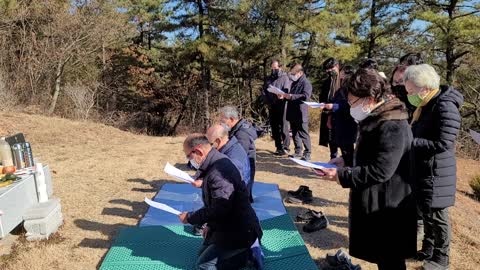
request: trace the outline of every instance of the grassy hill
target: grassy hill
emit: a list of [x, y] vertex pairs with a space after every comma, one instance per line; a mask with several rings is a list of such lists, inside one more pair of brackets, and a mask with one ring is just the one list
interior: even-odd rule
[[[144, 197], [152, 197], [163, 183], [173, 181], [163, 173], [163, 166], [168, 162], [175, 164], [185, 164], [185, 159], [182, 149], [183, 137], [152, 137], [136, 135], [103, 125], [87, 122], [76, 122], [64, 119], [33, 115], [0, 113], [1, 124], [0, 135], [23, 132], [32, 144], [33, 153], [43, 162], [50, 165], [54, 179], [54, 194], [61, 199], [65, 223], [57, 235], [47, 242], [30, 243], [20, 238], [11, 256], [0, 258], [0, 269], [10, 270], [27, 269], [31, 270], [58, 269], [83, 270], [98, 268], [119, 228], [126, 226], [135, 226], [146, 210], [146, 205], [142, 202]], [[290, 161], [272, 157], [273, 143], [268, 138], [257, 141], [258, 157], [257, 181], [279, 184], [282, 194], [303, 184], [312, 188], [315, 199], [312, 205], [301, 206], [285, 205], [293, 218], [301, 210], [309, 208], [323, 211], [330, 219], [331, 225], [328, 229], [311, 234], [303, 234], [300, 223], [297, 225], [313, 258], [322, 267], [326, 253], [334, 253], [338, 248], [348, 248], [348, 192], [336, 184], [318, 179], [309, 171], [293, 165]], [[480, 262], [480, 204], [468, 196], [472, 192], [467, 182], [475, 173], [479, 173], [480, 162], [469, 160], [459, 160], [458, 171], [457, 203], [451, 212], [453, 228], [452, 259], [451, 269], [478, 269]], [[328, 160], [327, 148], [314, 146], [313, 160]], [[365, 269], [377, 269], [372, 265], [356, 260]], [[417, 268], [419, 263], [411, 263], [409, 269]], [[313, 141], [318, 141], [318, 136], [314, 136]]]

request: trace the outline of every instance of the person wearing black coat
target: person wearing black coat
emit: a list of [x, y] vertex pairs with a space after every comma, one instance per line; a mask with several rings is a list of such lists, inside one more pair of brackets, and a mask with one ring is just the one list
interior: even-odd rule
[[[328, 77], [324, 80], [322, 85], [320, 91], [319, 101], [323, 103], [331, 103], [334, 96], [337, 91], [341, 86], [342, 82], [340, 76], [340, 65], [338, 61], [334, 58], [329, 58], [323, 62], [322, 66], [324, 71], [327, 73]], [[331, 109], [323, 108], [321, 116], [320, 128], [319, 141], [319, 145], [329, 147], [330, 151], [330, 158], [334, 158], [337, 157], [338, 151], [338, 147], [335, 143], [333, 138], [332, 127], [332, 122]]]
[[241, 269], [251, 256], [250, 249], [257, 239], [261, 241], [262, 231], [258, 219], [249, 201], [249, 196], [239, 171], [228, 157], [212, 148], [206, 136], [202, 134], [191, 134], [185, 141], [183, 146], [185, 154], [192, 164], [199, 164], [199, 177], [203, 179], [202, 190], [202, 196], [204, 207], [194, 212], [183, 212], [179, 217], [182, 223], [186, 224], [199, 225], [208, 224], [204, 232], [204, 243], [200, 250], [196, 265], [198, 269]]
[[414, 195], [414, 154], [412, 150], [412, 143], [413, 137], [407, 120], [408, 114], [403, 103], [396, 98], [388, 95], [389, 86], [376, 70], [368, 69], [360, 69], [351, 77], [348, 87], [349, 91], [348, 101], [351, 106], [351, 114], [354, 119], [359, 122], [359, 135], [355, 152], [354, 163], [352, 167], [344, 167], [344, 162], [342, 158], [332, 159], [331, 163], [337, 165], [337, 169], [326, 169], [316, 172], [329, 180], [336, 180], [342, 187], [350, 189], [349, 212], [349, 251], [352, 256], [377, 264], [379, 270], [406, 270], [406, 264], [405, 259], [413, 257], [416, 253], [416, 205]]
[[256, 153], [255, 140], [258, 138], [256, 129], [250, 122], [245, 119], [241, 119], [238, 111], [235, 107], [231, 106], [226, 106], [220, 109], [220, 119], [222, 123], [226, 125], [230, 128], [229, 135], [229, 139], [235, 137], [247, 153], [249, 159], [250, 165], [250, 180], [248, 184], [248, 189], [251, 203], [253, 201], [253, 196], [252, 191], [255, 178], [256, 166]]
[[414, 137], [413, 145], [416, 155], [416, 161], [417, 183], [419, 192], [419, 208], [423, 211], [424, 223], [424, 238], [422, 248], [417, 255], [417, 259], [425, 260], [423, 268], [427, 270], [439, 270], [448, 269], [449, 263], [449, 250], [451, 235], [451, 229], [448, 214], [448, 208], [454, 205], [456, 189], [456, 172], [455, 141], [461, 125], [461, 117], [459, 110], [463, 102], [463, 97], [457, 90], [447, 86], [440, 86], [440, 78], [433, 67], [426, 64], [410, 66], [405, 70], [404, 79], [409, 101], [416, 109], [414, 113], [411, 125]]
[[[292, 135], [294, 140], [295, 150], [293, 157], [297, 158], [301, 158], [308, 161], [311, 155], [311, 142], [308, 127], [308, 107], [304, 102], [310, 99], [312, 92], [312, 86], [310, 82], [306, 77], [300, 64], [295, 64], [290, 72], [292, 83], [290, 93], [282, 95], [279, 95], [279, 98], [287, 100], [287, 107], [286, 118], [289, 122], [292, 130]], [[302, 145], [303, 143], [304, 150], [302, 156]]]
[[282, 66], [278, 60], [273, 60], [271, 65], [272, 71], [271, 75], [267, 77], [262, 94], [269, 111], [269, 119], [272, 132], [272, 136], [274, 140], [276, 149], [275, 155], [286, 155], [287, 151], [289, 151], [290, 142], [289, 129], [289, 124], [286, 118], [286, 99], [280, 99], [274, 94], [266, 90], [271, 86], [273, 86], [287, 93], [289, 93], [291, 85], [291, 81], [287, 73], [282, 70]]
[[330, 140], [329, 145], [331, 153], [331, 158], [337, 157], [338, 148], [340, 148], [346, 166], [353, 166], [353, 156], [354, 146], [357, 136], [357, 124], [350, 114], [350, 106], [348, 103], [348, 92], [345, 84], [354, 72], [353, 67], [349, 66], [344, 66], [340, 72], [340, 78], [342, 85], [334, 94], [333, 96], [325, 106], [322, 112], [328, 112], [330, 117]]

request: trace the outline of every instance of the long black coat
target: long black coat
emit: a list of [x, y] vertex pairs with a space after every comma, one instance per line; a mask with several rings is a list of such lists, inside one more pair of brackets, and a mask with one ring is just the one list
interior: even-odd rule
[[239, 171], [228, 157], [214, 149], [212, 149], [199, 169], [200, 173], [199, 177], [203, 178], [202, 193], [202, 198], [204, 203], [204, 207], [194, 212], [188, 214], [187, 219], [190, 224], [202, 225], [207, 223], [209, 228], [209, 232], [205, 241], [208, 245], [213, 243], [228, 249], [249, 248], [257, 238], [261, 239], [262, 231], [258, 219], [249, 201], [249, 194], [244, 183], [242, 181], [242, 177]]
[[339, 169], [338, 174], [341, 185], [345, 188], [350, 188], [349, 226], [350, 254], [355, 257], [377, 264], [380, 260], [395, 260], [408, 258], [416, 255], [416, 206], [413, 192], [414, 176], [412, 143], [413, 137], [407, 121], [408, 115], [404, 106], [398, 99], [393, 99], [375, 110], [372, 114], [359, 124], [359, 132], [353, 167]]
[[291, 86], [290, 93], [292, 97], [287, 103], [287, 108], [286, 119], [291, 122], [298, 123], [308, 123], [308, 105], [302, 102], [310, 99], [312, 92], [312, 85], [305, 75], [304, 75], [297, 80], [298, 81], [293, 82]]
[[415, 150], [416, 160], [417, 177], [420, 197], [420, 205], [425, 211], [429, 208], [445, 208], [454, 205], [456, 188], [456, 172], [455, 141], [459, 131], [461, 123], [461, 118], [459, 109], [463, 102], [463, 96], [457, 91], [451, 87], [441, 86], [441, 92], [422, 108], [421, 114], [418, 120], [412, 124], [412, 129], [414, 137], [413, 145]]
[[357, 124], [350, 114], [350, 106], [348, 103], [348, 96], [347, 89], [343, 87], [337, 90], [332, 100], [331, 101], [334, 105], [334, 109], [332, 113], [333, 141], [339, 146], [354, 144], [356, 140], [357, 136]]

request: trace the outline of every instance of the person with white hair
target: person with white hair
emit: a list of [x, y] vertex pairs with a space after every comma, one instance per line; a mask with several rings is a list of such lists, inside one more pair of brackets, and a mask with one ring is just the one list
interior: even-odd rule
[[232, 106], [225, 106], [219, 110], [220, 116], [220, 121], [224, 124], [230, 128], [229, 135], [229, 139], [235, 137], [247, 153], [249, 159], [250, 165], [250, 180], [248, 183], [248, 188], [250, 196], [250, 202], [254, 203], [253, 202], [253, 198], [252, 191], [255, 173], [256, 153], [255, 141], [258, 137], [255, 127], [248, 120], [239, 118], [241, 117], [236, 107]]
[[459, 110], [463, 102], [463, 96], [456, 90], [448, 86], [440, 86], [440, 77], [432, 66], [424, 64], [410, 66], [406, 69], [403, 77], [409, 103], [416, 107], [411, 124], [414, 139], [413, 144], [415, 155], [416, 182], [418, 189], [418, 205], [423, 214], [424, 222], [424, 237], [422, 248], [417, 254], [417, 259], [424, 261], [423, 270], [441, 270], [448, 269], [449, 263], [449, 251], [451, 235], [451, 230], [448, 213], [448, 207], [454, 206], [456, 187], [456, 172], [455, 141], [461, 125], [461, 117]]

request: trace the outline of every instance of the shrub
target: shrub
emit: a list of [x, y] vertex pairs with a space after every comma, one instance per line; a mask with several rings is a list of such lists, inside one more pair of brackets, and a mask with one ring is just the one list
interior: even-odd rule
[[475, 175], [470, 182], [470, 185], [473, 190], [474, 197], [478, 200], [480, 200], [480, 175]]

